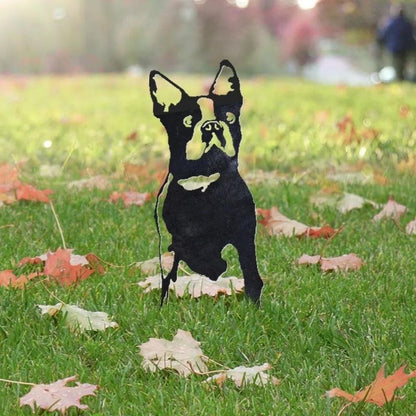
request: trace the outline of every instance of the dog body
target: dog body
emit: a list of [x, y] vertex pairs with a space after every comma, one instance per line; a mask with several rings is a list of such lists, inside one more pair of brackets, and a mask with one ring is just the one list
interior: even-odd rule
[[149, 84], [154, 106], [154, 115], [160, 119], [168, 134], [170, 153], [169, 174], [170, 180], [163, 208], [162, 215], [172, 240], [169, 250], [174, 252], [174, 265], [162, 285], [162, 302], [167, 293], [170, 280], [176, 281], [179, 260], [185, 261], [192, 270], [215, 281], [226, 269], [227, 265], [221, 256], [222, 248], [231, 243], [238, 251], [241, 268], [244, 276], [246, 293], [256, 304], [259, 300], [263, 283], [258, 273], [254, 240], [256, 227], [255, 206], [250, 191], [238, 172], [238, 153], [241, 140], [241, 131], [239, 121], [242, 98], [239, 81], [233, 66], [227, 61], [223, 61], [208, 94], [203, 96], [190, 97], [184, 90], [157, 71], [151, 71]]

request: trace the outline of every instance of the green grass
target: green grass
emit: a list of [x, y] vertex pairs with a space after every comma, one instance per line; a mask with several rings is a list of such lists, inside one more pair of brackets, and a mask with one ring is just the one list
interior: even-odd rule
[[[93, 252], [109, 263], [105, 276], [95, 275], [75, 287], [64, 288], [53, 285], [47, 289], [63, 301], [88, 309], [108, 312], [119, 325], [119, 329], [77, 336], [69, 332], [62, 321], [41, 317], [34, 305], [58, 302], [41, 284], [31, 283], [23, 290], [0, 288], [0, 378], [46, 384], [77, 373], [81, 382], [101, 385], [97, 396], [82, 400], [92, 408], [88, 414], [112, 416], [155, 415], [336, 415], [343, 403], [340, 399], [326, 400], [324, 393], [335, 386], [353, 392], [369, 384], [384, 362], [388, 375], [406, 362], [411, 370], [416, 368], [416, 343], [414, 338], [415, 280], [416, 265], [414, 236], [405, 235], [393, 221], [371, 222], [374, 211], [370, 206], [341, 216], [334, 208], [316, 208], [309, 203], [309, 196], [326, 186], [333, 186], [326, 173], [347, 169], [385, 175], [389, 183], [370, 182], [337, 185], [342, 189], [384, 203], [391, 194], [411, 211], [400, 221], [403, 226], [415, 217], [416, 200], [414, 171], [401, 169], [405, 163], [414, 161], [416, 108], [414, 103], [415, 87], [406, 84], [362, 89], [318, 86], [295, 80], [256, 79], [243, 81], [245, 99], [241, 163], [244, 174], [254, 169], [278, 170], [284, 179], [276, 185], [259, 184], [250, 186], [258, 207], [267, 208], [275, 204], [289, 217], [313, 225], [345, 226], [345, 230], [326, 246], [326, 257], [354, 252], [367, 262], [360, 271], [343, 274], [322, 274], [317, 267], [297, 267], [291, 263], [303, 253], [320, 254], [325, 241], [271, 237], [259, 226], [257, 237], [259, 267], [266, 283], [259, 311], [240, 295], [226, 298], [177, 299], [173, 295], [163, 309], [158, 309], [159, 293], [144, 294], [136, 283], [145, 277], [128, 265], [157, 255], [157, 236], [153, 220], [153, 204], [128, 208], [107, 203], [110, 192], [119, 188], [155, 191], [156, 182], [126, 181], [122, 175], [123, 162], [150, 164], [168, 158], [166, 139], [159, 123], [153, 118], [145, 80], [112, 76], [84, 78], [2, 80], [0, 92], [0, 162], [27, 161], [22, 167], [22, 178], [38, 187], [54, 189], [53, 203], [63, 229], [67, 246], [82, 254]], [[185, 380], [171, 373], [146, 373], [141, 367], [138, 345], [153, 337], [173, 338], [179, 328], [190, 331], [208, 357], [228, 367], [271, 363], [273, 375], [281, 379], [281, 385], [238, 389], [228, 383], [223, 389], [207, 390], [197, 375]], [[56, 249], [63, 245], [49, 205], [21, 202], [0, 208], [0, 270], [15, 268], [19, 259]], [[381, 408], [369, 404], [351, 406], [344, 415], [414, 415], [416, 411], [416, 385], [414, 379], [398, 393], [407, 397]], [[30, 414], [29, 408], [19, 409], [18, 399], [30, 389], [25, 385], [0, 383], [0, 415]], [[106, 191], [67, 191], [68, 181], [96, 173], [112, 174], [113, 187]], [[335, 124], [350, 113], [360, 134], [370, 127], [378, 130], [378, 137], [346, 145]], [[203, 79], [180, 77], [182, 85], [197, 94], [203, 88]], [[62, 172], [57, 178], [39, 176], [42, 165], [58, 165]], [[241, 274], [233, 250], [227, 250], [230, 274]], [[126, 135], [137, 129], [138, 141], [125, 142]], [[406, 118], [400, 115], [401, 106], [411, 109]], [[49, 149], [42, 146], [48, 139], [53, 143]]]

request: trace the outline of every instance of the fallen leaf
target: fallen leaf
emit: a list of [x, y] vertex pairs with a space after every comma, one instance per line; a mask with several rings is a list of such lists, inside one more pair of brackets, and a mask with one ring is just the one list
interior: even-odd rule
[[142, 206], [146, 201], [150, 200], [151, 196], [150, 193], [141, 193], [132, 191], [129, 191], [125, 192], [113, 192], [110, 197], [109, 202], [113, 202], [114, 203], [121, 199], [126, 207], [133, 205]]
[[[155, 274], [158, 270], [160, 266], [159, 257], [155, 257], [150, 259], [136, 263], [136, 267], [138, 267], [142, 273], [147, 274], [145, 275]], [[173, 265], [174, 256], [169, 253], [165, 253], [161, 256], [162, 266], [164, 270], [170, 270]]]
[[320, 237], [324, 238], [328, 238], [335, 234], [338, 231], [329, 226], [319, 227], [311, 227], [297, 221], [292, 220], [280, 213], [277, 207], [272, 207], [270, 210], [258, 208], [256, 212], [264, 218], [258, 222], [265, 226], [269, 234], [270, 235], [291, 237], [294, 236], [307, 236], [312, 238], [316, 238]]
[[89, 178], [85, 179], [78, 180], [70, 182], [67, 186], [68, 189], [78, 189], [76, 190], [86, 189], [91, 190], [95, 188], [98, 189], [102, 190], [108, 188], [110, 185], [108, 178], [103, 175], [96, 175], [98, 176], [93, 176]]
[[393, 198], [394, 197], [389, 197], [389, 198], [388, 202], [384, 205], [382, 210], [376, 215], [373, 218], [374, 221], [379, 221], [384, 218], [391, 218], [395, 220], [399, 220], [401, 216], [405, 214], [408, 210], [407, 207], [396, 202]]
[[298, 259], [297, 259], [296, 263], [300, 265], [312, 265], [320, 263], [322, 257], [319, 255], [312, 256], [305, 254], [304, 254]]
[[310, 202], [315, 205], [319, 206], [323, 205], [336, 207], [340, 212], [344, 214], [354, 209], [359, 209], [368, 204], [377, 209], [379, 205], [373, 201], [362, 197], [358, 195], [344, 192], [342, 193], [329, 193], [324, 191], [314, 195], [310, 198]]
[[94, 271], [93, 269], [86, 267], [79, 263], [79, 258], [75, 265], [71, 263], [71, 258], [72, 250], [68, 250], [59, 248], [53, 253], [49, 252], [46, 254], [46, 258], [44, 270], [44, 274], [51, 277], [60, 284], [66, 286], [84, 280], [90, 276]]
[[378, 372], [373, 383], [353, 395], [338, 388], [334, 388], [327, 392], [327, 396], [330, 398], [337, 397], [342, 397], [352, 403], [362, 401], [376, 404], [378, 406], [382, 406], [395, 399], [401, 398], [394, 395], [396, 390], [397, 389], [404, 386], [412, 378], [416, 377], [416, 370], [407, 375], [405, 372], [406, 365], [402, 366], [392, 375], [385, 377], [384, 364]]
[[338, 231], [327, 225], [326, 225], [322, 227], [310, 227], [304, 235], [310, 238], [325, 238], [327, 239], [331, 237], [336, 234], [337, 234]]
[[291, 220], [287, 217], [280, 213], [277, 207], [272, 207], [270, 210], [258, 208], [257, 213], [264, 217], [259, 222], [265, 226], [269, 234], [279, 236], [283, 235], [289, 237], [302, 235], [306, 233], [310, 227], [309, 227], [304, 224], [294, 220]]
[[367, 199], [355, 194], [348, 193], [344, 193], [342, 198], [338, 201], [337, 205], [337, 209], [342, 213], [346, 213], [354, 209], [361, 209], [364, 205], [368, 204], [377, 209], [379, 205], [373, 201]]
[[287, 180], [287, 177], [277, 171], [271, 171], [256, 170], [249, 172], [245, 176], [244, 174], [244, 179], [247, 183], [252, 184], [258, 184], [277, 185]]
[[0, 272], [0, 286], [7, 286], [11, 285], [15, 282], [17, 278], [14, 274], [12, 270], [5, 270]]
[[416, 234], [416, 217], [413, 221], [409, 222], [406, 226], [406, 233], [409, 234]]
[[311, 265], [320, 264], [321, 269], [323, 272], [332, 271], [338, 271], [359, 270], [361, 266], [365, 264], [358, 256], [352, 253], [353, 254], [344, 255], [337, 257], [325, 258], [318, 255], [314, 256], [310, 256], [306, 254], [302, 255], [299, 259], [295, 262], [300, 265]]
[[154, 372], [158, 369], [171, 369], [177, 371], [180, 376], [187, 377], [195, 371], [203, 373], [207, 372], [207, 367], [205, 363], [208, 359], [203, 353], [200, 347], [200, 343], [193, 338], [190, 332], [179, 329], [171, 342], [165, 339], [152, 338], [147, 342], [140, 345], [140, 354], [144, 359], [142, 363], [143, 368]]
[[29, 275], [25, 276], [26, 275], [21, 275], [18, 277], [14, 274], [12, 270], [5, 270], [0, 272], [0, 286], [4, 286], [9, 287], [9, 286], [21, 289], [28, 281], [32, 279], [41, 275], [40, 273], [30, 273]]
[[99, 386], [85, 383], [83, 384], [76, 382], [76, 387], [67, 386], [68, 383], [77, 380], [77, 376], [72, 376], [67, 378], [60, 380], [50, 384], [39, 384], [33, 386], [29, 393], [20, 398], [20, 407], [27, 405], [31, 407], [32, 411], [35, 412], [37, 407], [49, 411], [49, 412], [58, 411], [65, 415], [67, 410], [67, 409], [74, 406], [81, 410], [85, 410], [89, 407], [79, 401], [86, 396], [95, 396], [95, 392], [98, 387]]
[[138, 131], [136, 130], [137, 131], [132, 131], [131, 133], [126, 136], [125, 141], [134, 141], [136, 140], [138, 135]]
[[281, 382], [278, 379], [265, 373], [272, 368], [270, 364], [266, 363], [264, 365], [258, 366], [249, 367], [241, 366], [231, 369], [225, 371], [213, 376], [208, 378], [205, 382], [210, 383], [214, 382], [221, 387], [226, 380], [230, 379], [234, 382], [237, 387], [244, 387], [249, 384], [253, 384], [261, 386], [264, 386], [269, 383], [274, 383], [272, 384], [277, 385]]
[[326, 258], [321, 258], [321, 268], [323, 272], [330, 271], [342, 271], [355, 270], [359, 270], [364, 263], [358, 256], [352, 253], [353, 254], [343, 255], [338, 257]]
[[22, 184], [17, 188], [16, 192], [16, 196], [18, 200], [23, 200], [39, 202], [48, 203], [50, 200], [48, 196], [54, 192], [48, 189], [43, 190], [39, 190], [30, 185], [26, 184]]
[[50, 178], [57, 177], [61, 174], [61, 167], [62, 166], [53, 164], [54, 165], [45, 164], [40, 166], [39, 171], [39, 175], [42, 177], [46, 177]]
[[[219, 295], [230, 295], [234, 292], [237, 293], [241, 293], [244, 287], [244, 280], [236, 277], [219, 277], [217, 281], [213, 281], [203, 275], [193, 274], [188, 276], [179, 276], [176, 282], [171, 282], [170, 289], [173, 290], [178, 297], [182, 297], [187, 294], [194, 298], [198, 298], [204, 295], [212, 296], [215, 297]], [[147, 277], [144, 281], [138, 283], [141, 287], [145, 288], [145, 294], [152, 290], [161, 288], [161, 276], [158, 275]]]
[[110, 321], [107, 313], [99, 311], [95, 312], [85, 310], [75, 305], [69, 305], [61, 303], [54, 305], [36, 305], [40, 310], [42, 315], [47, 314], [51, 316], [54, 316], [61, 312], [65, 317], [65, 323], [71, 331], [79, 333], [86, 331], [103, 331], [108, 328], [118, 328], [118, 323]]
[[360, 183], [358, 184], [372, 183], [374, 180], [374, 175], [372, 174], [360, 172], [353, 172], [348, 171], [344, 172], [339, 172], [328, 174], [327, 177], [330, 180], [341, 183], [346, 184], [353, 184]]
[[73, 254], [73, 249], [63, 249], [59, 248], [54, 252], [48, 251], [47, 253], [33, 257], [26, 257], [19, 261], [18, 268], [27, 264], [38, 264], [44, 267], [38, 267], [36, 273], [31, 273], [26, 276], [20, 276], [16, 283], [13, 281], [11, 286], [17, 286], [21, 288], [22, 284], [38, 276], [45, 276], [50, 277], [58, 283], [66, 286], [85, 279], [95, 272], [102, 274], [105, 273], [104, 267], [101, 265], [98, 257], [92, 253], [85, 255], [79, 255]]

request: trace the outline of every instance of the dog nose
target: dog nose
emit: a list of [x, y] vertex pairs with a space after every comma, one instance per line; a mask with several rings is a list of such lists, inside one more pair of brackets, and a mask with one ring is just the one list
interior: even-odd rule
[[223, 128], [219, 122], [214, 120], [209, 120], [211, 121], [206, 121], [201, 127], [202, 132], [206, 132], [209, 133], [209, 132], [213, 133], [217, 133], [223, 130]]

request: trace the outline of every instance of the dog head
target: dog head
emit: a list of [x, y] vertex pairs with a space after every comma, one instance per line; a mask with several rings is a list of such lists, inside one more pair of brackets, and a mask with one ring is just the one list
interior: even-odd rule
[[153, 111], [155, 116], [160, 119], [168, 134], [171, 157], [183, 161], [193, 161], [201, 159], [219, 151], [231, 159], [236, 159], [241, 139], [241, 133], [239, 121], [241, 105], [243, 100], [240, 89], [240, 84], [235, 69], [229, 61], [224, 60], [220, 63], [220, 67], [207, 95], [195, 96], [188, 95], [185, 90], [158, 71], [151, 71], [149, 79], [150, 94], [153, 101]]

